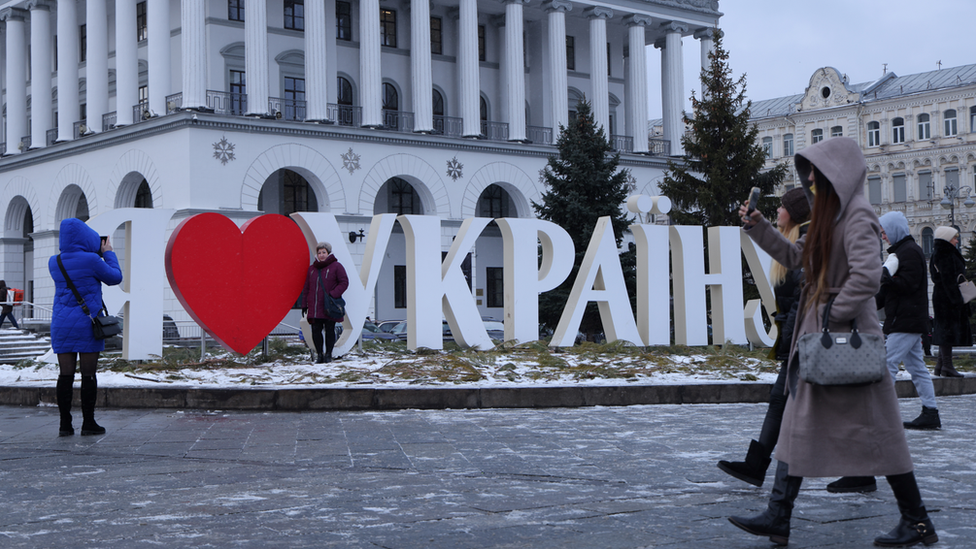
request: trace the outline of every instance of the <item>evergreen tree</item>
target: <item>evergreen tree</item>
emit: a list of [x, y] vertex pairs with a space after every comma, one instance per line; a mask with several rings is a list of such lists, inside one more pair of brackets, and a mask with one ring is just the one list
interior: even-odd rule
[[727, 52], [723, 49], [721, 37], [716, 33], [714, 52], [709, 54], [710, 64], [701, 71], [702, 99], [691, 96], [694, 118], [684, 117], [690, 131], [681, 138], [687, 156], [683, 162], [669, 161], [668, 168], [660, 188], [662, 194], [671, 198], [673, 207], [670, 217], [677, 225], [736, 226], [742, 224], [737, 210], [754, 186], [761, 189], [760, 209], [769, 219], [779, 203], [769, 196], [787, 173], [787, 164], [780, 164], [763, 173], [766, 153], [757, 141], [758, 129], [749, 122], [751, 102], [745, 99], [746, 75], [733, 82]]
[[[576, 256], [572, 273], [560, 286], [540, 296], [540, 321], [546, 328], [554, 329], [567, 302], [570, 291], [576, 278], [598, 218], [610, 216], [616, 242], [620, 246], [623, 233], [630, 223], [621, 207], [628, 196], [627, 170], [618, 170], [619, 156], [612, 148], [603, 129], [596, 126], [589, 103], [584, 100], [578, 104], [576, 117], [565, 127], [561, 126], [557, 146], [560, 155], [549, 157], [547, 165], [540, 174], [546, 188], [540, 204], [532, 203], [538, 217], [557, 224], [569, 233], [575, 246]], [[602, 330], [597, 305], [590, 303], [587, 308], [579, 330], [590, 336]], [[628, 251], [620, 256], [630, 297], [634, 300], [636, 285], [634, 252]]]
[[[976, 238], [971, 238], [968, 246], [967, 246], [963, 255], [965, 266], [964, 271], [966, 279], [969, 280], [976, 281]], [[970, 306], [970, 325], [976, 325], [976, 307]]]

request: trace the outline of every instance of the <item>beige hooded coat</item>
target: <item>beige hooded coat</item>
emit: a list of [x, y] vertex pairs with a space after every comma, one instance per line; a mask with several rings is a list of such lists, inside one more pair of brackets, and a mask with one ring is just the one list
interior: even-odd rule
[[[887, 374], [883, 381], [865, 386], [819, 386], [806, 383], [798, 378], [797, 340], [804, 334], [821, 332], [824, 303], [807, 309], [808, 287], [801, 293], [798, 318], [794, 330], [788, 369], [788, 396], [775, 457], [789, 464], [789, 475], [804, 477], [879, 476], [907, 473], [913, 469], [893, 384]], [[808, 197], [813, 202], [808, 177], [813, 165], [832, 183], [840, 199], [841, 209], [834, 226], [833, 243], [826, 272], [826, 282], [831, 296], [836, 296], [830, 314], [830, 330], [849, 331], [851, 319], [857, 318], [858, 329], [863, 333], [881, 334], [874, 295], [878, 292], [882, 275], [880, 223], [863, 190], [867, 165], [856, 142], [848, 138], [832, 138], [806, 148], [795, 156], [795, 164]], [[764, 250], [789, 269], [800, 268], [806, 235], [792, 245], [765, 219], [745, 232]]]

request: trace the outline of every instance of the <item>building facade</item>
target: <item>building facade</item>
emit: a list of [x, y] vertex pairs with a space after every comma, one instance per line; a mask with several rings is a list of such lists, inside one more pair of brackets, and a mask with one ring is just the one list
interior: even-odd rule
[[[585, 97], [618, 152], [636, 193], [654, 194], [669, 154], [680, 154], [682, 37], [698, 37], [701, 48], [691, 54], [706, 59], [720, 16], [717, 0], [506, 1], [481, 0], [179, 0], [27, 0], [0, 4], [2, 23], [3, 138], [0, 147], [0, 213], [4, 215], [0, 275], [10, 286], [27, 288], [29, 302], [50, 304], [54, 293], [46, 259], [57, 252], [59, 222], [68, 217], [86, 218], [121, 207], [176, 209], [169, 229], [191, 214], [215, 210], [241, 223], [261, 213], [332, 212], [348, 232], [361, 233], [375, 213], [430, 214], [443, 219], [443, 250], [466, 216], [531, 217], [543, 190], [538, 174], [555, 150], [558, 128], [573, 116], [576, 101]], [[473, 292], [485, 316], [500, 316], [501, 243], [489, 228], [466, 263]], [[377, 285], [373, 318], [404, 318], [402, 291], [403, 236], [393, 239]], [[647, 139], [647, 104], [652, 93], [661, 95], [666, 115], [661, 139]], [[662, 90], [647, 90], [646, 55], [654, 53], [656, 45], [663, 61]], [[188, 317], [167, 287], [165, 309], [177, 319]], [[363, 238], [348, 244], [355, 258], [362, 257]]]
[[[859, 142], [868, 164], [865, 193], [879, 215], [892, 211], [903, 211], [907, 217], [912, 235], [928, 256], [932, 251], [934, 230], [937, 226], [954, 224], [960, 230], [961, 246], [969, 246], [976, 229], [976, 201], [969, 198], [976, 193], [976, 64], [902, 76], [887, 71], [879, 80], [852, 85], [847, 75], [830, 66], [819, 69], [812, 75], [804, 94], [752, 102], [752, 119], [759, 129], [759, 139], [768, 152], [768, 167], [784, 161], [792, 165], [794, 153], [821, 140], [839, 136], [851, 137]], [[798, 185], [795, 170], [791, 170], [781, 192]]]

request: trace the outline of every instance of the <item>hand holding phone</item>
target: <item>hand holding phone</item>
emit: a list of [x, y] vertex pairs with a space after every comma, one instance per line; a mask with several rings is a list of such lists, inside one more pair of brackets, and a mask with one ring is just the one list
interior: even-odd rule
[[761, 190], [757, 187], [752, 187], [749, 198], [748, 203], [747, 210], [747, 214], [751, 214], [756, 209], [760, 195]]

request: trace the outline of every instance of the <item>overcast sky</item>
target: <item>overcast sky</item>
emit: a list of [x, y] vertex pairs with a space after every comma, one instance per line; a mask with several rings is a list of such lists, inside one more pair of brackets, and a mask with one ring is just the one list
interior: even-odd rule
[[[900, 76], [936, 70], [941, 59], [943, 69], [976, 63], [976, 41], [972, 29], [976, 19], [976, 0], [819, 0], [815, 2], [801, 2], [793, 0], [719, 0], [719, 10], [725, 14], [720, 20], [724, 45], [730, 56], [730, 67], [735, 78], [745, 73], [747, 77], [747, 97], [754, 101], [803, 93], [816, 69], [830, 65], [847, 76], [852, 84], [874, 81], [883, 75], [884, 67]], [[700, 42], [690, 37], [683, 40], [685, 98], [694, 90], [699, 98]], [[660, 50], [648, 48], [650, 91], [649, 118], [661, 118]]]

